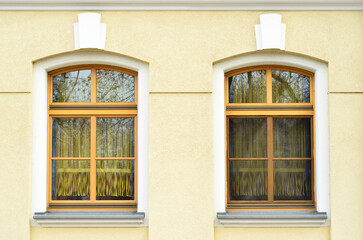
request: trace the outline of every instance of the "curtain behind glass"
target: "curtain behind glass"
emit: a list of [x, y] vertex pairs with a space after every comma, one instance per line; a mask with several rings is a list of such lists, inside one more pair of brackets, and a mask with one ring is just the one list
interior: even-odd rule
[[311, 137], [310, 118], [273, 118], [273, 157], [276, 158], [311, 158]]
[[53, 118], [52, 148], [52, 157], [66, 157], [70, 158], [81, 157], [90, 157], [90, 118]]
[[273, 169], [274, 173], [273, 177], [274, 181], [274, 200], [312, 200], [311, 170], [311, 160], [274, 160]]
[[267, 158], [267, 118], [229, 118], [229, 158]]
[[89, 200], [90, 189], [90, 160], [70, 160], [73, 158], [77, 158], [81, 157], [88, 158], [90, 157], [90, 118], [53, 118], [52, 143], [52, 157], [65, 158], [68, 160], [52, 160], [52, 200]]
[[229, 161], [230, 187], [230, 200], [268, 200], [268, 187], [267, 164], [267, 160], [244, 160], [242, 161], [235, 160]]
[[[267, 158], [267, 118], [229, 118], [229, 158]], [[230, 183], [229, 181], [230, 197], [231, 200], [267, 200], [268, 191], [267, 160], [230, 160], [229, 165]]]
[[97, 125], [96, 136], [97, 147], [96, 156], [99, 158], [103, 158], [106, 160], [98, 160], [97, 163], [96, 186], [96, 198], [99, 200], [129, 200], [134, 199], [134, 160], [107, 160], [107, 158], [130, 158], [134, 157], [134, 118], [97, 118]]
[[[311, 160], [297, 160], [300, 158], [311, 158], [311, 133], [310, 118], [275, 118], [273, 121], [273, 139], [274, 159], [274, 200], [312, 200], [311, 179]], [[275, 158], [297, 158], [296, 160], [279, 160]]]

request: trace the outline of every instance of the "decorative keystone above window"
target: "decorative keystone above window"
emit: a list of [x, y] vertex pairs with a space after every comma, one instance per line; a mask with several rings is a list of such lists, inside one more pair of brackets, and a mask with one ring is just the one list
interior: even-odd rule
[[257, 50], [270, 49], [276, 49], [285, 50], [285, 39], [286, 25], [281, 23], [281, 15], [277, 14], [264, 14], [260, 16], [260, 24], [255, 24], [255, 30]]
[[75, 49], [92, 48], [103, 49], [105, 48], [106, 30], [106, 24], [101, 23], [101, 14], [95, 13], [82, 13], [78, 15], [78, 23], [74, 23], [74, 33]]

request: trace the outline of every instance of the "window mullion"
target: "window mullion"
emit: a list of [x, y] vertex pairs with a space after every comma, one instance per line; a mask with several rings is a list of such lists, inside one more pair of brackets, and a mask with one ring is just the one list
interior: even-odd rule
[[267, 104], [271, 104], [272, 102], [272, 72], [270, 68], [269, 68], [267, 69], [266, 70], [266, 92], [267, 90], [266, 96], [267, 100]]
[[96, 68], [92, 68], [91, 71], [91, 103], [96, 103], [97, 101], [97, 87], [96, 72]]
[[267, 123], [268, 149], [268, 202], [273, 202], [273, 121], [272, 117], [268, 117], [267, 119]]
[[90, 198], [91, 202], [95, 202], [96, 200], [96, 118], [95, 116], [91, 116], [91, 154], [90, 173]]

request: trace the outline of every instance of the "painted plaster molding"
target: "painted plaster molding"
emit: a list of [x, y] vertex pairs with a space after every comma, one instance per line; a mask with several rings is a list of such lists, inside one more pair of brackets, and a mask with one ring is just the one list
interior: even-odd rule
[[319, 227], [323, 225], [327, 220], [327, 215], [325, 212], [309, 211], [232, 211], [228, 212], [217, 213], [218, 223], [225, 227]]
[[101, 23], [101, 14], [95, 13], [79, 13], [78, 16], [78, 23], [74, 23], [74, 36], [75, 48], [76, 50], [81, 49], [88, 48], [105, 49], [106, 31], [106, 24]]
[[69, 10], [78, 11], [97, 11], [138, 10], [142, 11], [147, 10], [157, 10], [166, 11], [170, 10], [207, 11], [221, 11], [260, 10], [270, 10], [272, 11], [283, 10], [312, 11], [310, 10], [348, 11], [346, 10], [355, 11], [363, 10], [363, 0], [291, 0], [287, 1], [271, 0], [190, 0], [136, 0], [132, 1], [126, 0], [104, 0], [101, 5], [99, 0], [26, 0], [0, 0], [0, 10], [15, 10], [24, 11], [22, 10], [61, 11]]
[[47, 212], [35, 213], [32, 220], [33, 226], [50, 227], [136, 227], [141, 226], [144, 222], [145, 214], [140, 212], [132, 211], [66, 211], [45, 211]]
[[286, 24], [281, 24], [281, 14], [264, 14], [260, 16], [260, 24], [255, 24], [255, 30], [257, 50], [270, 49], [276, 49], [285, 50], [285, 42], [286, 28]]

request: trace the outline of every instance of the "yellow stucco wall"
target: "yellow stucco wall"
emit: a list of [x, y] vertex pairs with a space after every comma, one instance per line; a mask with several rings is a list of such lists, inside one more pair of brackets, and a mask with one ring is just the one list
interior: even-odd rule
[[249, 239], [258, 240], [275, 239], [298, 240], [325, 240], [329, 239], [330, 231], [330, 227], [324, 227], [320, 228], [215, 228], [215, 239], [222, 240], [238, 240]]
[[32, 119], [32, 61], [52, 55], [73, 51], [73, 23], [77, 21], [77, 12], [19, 12], [0, 12], [0, 135], [1, 168], [0, 208], [2, 215], [0, 222], [0, 239], [107, 239], [195, 240], [250, 239], [359, 239], [363, 237], [361, 220], [363, 197], [362, 189], [363, 150], [362, 146], [363, 124], [363, 12], [354, 11], [350, 12], [274, 12], [281, 14], [283, 23], [287, 24], [286, 37], [286, 51], [302, 54], [328, 62], [329, 78], [330, 171], [331, 181], [331, 226], [320, 228], [257, 228], [253, 229], [239, 228], [214, 228], [213, 189], [213, 114], [212, 95], [213, 63], [222, 59], [256, 50], [254, 30], [254, 24], [259, 23], [259, 15], [267, 12], [241, 11], [186, 12], [180, 11], [156, 12], [102, 12], [102, 22], [107, 24], [106, 50], [140, 59], [149, 63], [150, 68], [149, 177], [149, 228], [114, 228], [30, 228]]
[[72, 240], [78, 240], [82, 239], [89, 240], [97, 240], [101, 239], [114, 240], [118, 239], [137, 240], [143, 240], [148, 239], [148, 228], [31, 228], [31, 239], [52, 240], [65, 240], [63, 239]]

